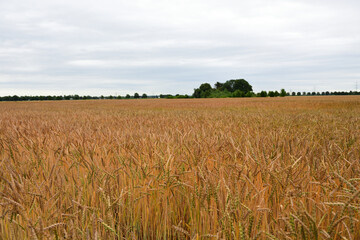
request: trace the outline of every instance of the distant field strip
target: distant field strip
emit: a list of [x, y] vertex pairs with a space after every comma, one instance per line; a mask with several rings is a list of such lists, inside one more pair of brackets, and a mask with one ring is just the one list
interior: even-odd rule
[[186, 99], [100, 100], [41, 102], [0, 102], [0, 239], [347, 239], [351, 240], [360, 239], [360, 96], [327, 96], [319, 97], [253, 98], [243, 99]]

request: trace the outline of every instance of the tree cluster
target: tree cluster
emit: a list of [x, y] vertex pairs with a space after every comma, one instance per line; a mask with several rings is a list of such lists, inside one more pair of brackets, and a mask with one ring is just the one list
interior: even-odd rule
[[254, 93], [251, 85], [244, 79], [236, 79], [232, 80], [229, 80], [224, 83], [216, 82], [213, 87], [208, 83], [201, 84], [199, 88], [194, 89], [193, 96], [176, 94], [177, 95], [164, 94], [149, 96], [145, 93], [141, 95], [138, 92], [133, 95], [128, 94], [125, 96], [102, 96], [81, 96], [77, 95], [45, 96], [16, 96], [18, 95], [0, 97], [0, 101], [33, 101], [56, 100], [75, 100], [98, 99], [128, 99], [165, 98], [169, 99], [206, 98], [216, 98], [239, 97], [274, 97], [297, 96], [308, 96], [331, 95], [360, 95], [360, 91], [353, 91], [345, 92], [347, 91], [319, 92], [286, 92], [284, 88], [279, 91], [263, 91], [256, 93]]
[[234, 80], [229, 80], [224, 83], [216, 82], [213, 88], [209, 83], [205, 83], [201, 84], [199, 88], [194, 89], [193, 97], [196, 98], [206, 98], [229, 97], [250, 97], [255, 93], [251, 92], [253, 91], [252, 87], [246, 80], [242, 79], [232, 79]]

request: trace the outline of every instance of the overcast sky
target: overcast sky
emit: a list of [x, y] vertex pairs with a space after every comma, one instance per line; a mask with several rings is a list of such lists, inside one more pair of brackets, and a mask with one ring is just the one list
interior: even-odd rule
[[284, 89], [296, 91], [355, 90], [357, 81], [360, 88], [360, 0], [354, 0], [221, 0], [84, 0], [0, 0], [0, 95], [44, 95], [81, 94], [98, 95], [131, 94], [135, 92], [153, 94], [168, 93], [192, 94], [194, 88], [205, 82], [213, 84], [218, 81], [223, 82], [230, 79], [244, 78], [252, 85], [255, 91]]

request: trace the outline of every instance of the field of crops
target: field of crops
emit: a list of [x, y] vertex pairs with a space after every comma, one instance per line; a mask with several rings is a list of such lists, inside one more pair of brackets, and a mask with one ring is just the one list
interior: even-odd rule
[[360, 97], [321, 97], [300, 97], [233, 99], [196, 99], [168, 100], [162, 99], [31, 102], [0, 102], [0, 239], [356, 239], [360, 239]]

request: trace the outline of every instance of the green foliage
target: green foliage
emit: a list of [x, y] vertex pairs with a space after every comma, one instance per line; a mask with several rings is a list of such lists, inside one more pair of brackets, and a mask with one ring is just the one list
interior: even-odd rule
[[206, 90], [208, 91], [202, 91], [200, 95], [201, 98], [206, 98], [210, 97], [211, 93], [211, 90]]
[[[280, 97], [290, 96], [290, 93], [286, 92], [283, 88], [280, 92], [276, 91], [269, 91], [267, 94], [266, 90], [256, 94], [252, 91], [252, 87], [246, 80], [242, 79], [232, 79], [234, 80], [229, 80], [224, 83], [218, 82], [215, 83], [213, 89], [209, 83], [205, 83], [201, 84], [199, 88], [194, 89], [193, 98], [222, 98], [233, 97], [237, 98], [242, 97], [275, 97], [282, 96]], [[292, 94], [295, 95], [295, 93]]]
[[144, 93], [142, 96], [142, 98], [147, 98], [148, 97], [147, 94]]
[[216, 89], [212, 91], [210, 97], [211, 98], [227, 98], [232, 97], [232, 93], [231, 93], [226, 90], [222, 91], [218, 89]]
[[245, 97], [245, 93], [244, 92], [240, 90], [236, 90], [232, 95], [234, 97]]
[[214, 86], [216, 90], [221, 90], [222, 89], [224, 84], [219, 82], [216, 82]]
[[266, 91], [261, 91], [260, 93], [260, 97], [267, 97], [268, 95]]
[[211, 85], [208, 83], [205, 83], [201, 84], [199, 88], [202, 92], [211, 91], [212, 89]]
[[[201, 84], [199, 88], [194, 89], [193, 97], [198, 98], [220, 97], [245, 97], [247, 93], [251, 92], [252, 91], [252, 87], [246, 80], [242, 79], [236, 79], [232, 80], [229, 80], [224, 83], [220, 83], [220, 82], [215, 83], [214, 87], [213, 89], [209, 83], [205, 83]], [[253, 94], [249, 94], [246, 96], [250, 97], [254, 95]]]
[[245, 96], [246, 97], [256, 97], [256, 95], [252, 92], [250, 91], [246, 93]]
[[194, 89], [193, 97], [196, 98], [200, 98], [201, 96], [201, 91], [198, 87], [197, 89]]
[[174, 98], [175, 98], [179, 99], [190, 98], [187, 94], [184, 95], [176, 94]]
[[[0, 101], [38, 101], [61, 100], [75, 100], [98, 99], [122, 99], [121, 95], [115, 96], [103, 96], [105, 95], [97, 96], [93, 96], [87, 95], [81, 96], [77, 95], [43, 96], [19, 96], [15, 95], [11, 96], [0, 96]], [[347, 92], [343, 91], [337, 91], [331, 92], [327, 91], [321, 92], [292, 92], [291, 94], [283, 89], [281, 89], [280, 93], [276, 91], [270, 91], [268, 94], [266, 91], [262, 91], [255, 94], [252, 91], [246, 92], [244, 97], [268, 97], [266, 96], [274, 97], [279, 96], [283, 97], [292, 95], [293, 96], [303, 96], [336, 95], [360, 95], [360, 91], [351, 91]], [[218, 98], [237, 97], [239, 93], [230, 92], [224, 87], [225, 83], [216, 82], [213, 89], [208, 83], [204, 84], [199, 88], [195, 89], [194, 93], [192, 97], [201, 98], [199, 97], [214, 98]], [[159, 97], [162, 98], [191, 98], [191, 96], [185, 95], [176, 94], [175, 96], [168, 94], [160, 94]], [[130, 99], [132, 97], [128, 94], [124, 98]], [[156, 98], [159, 96], [147, 96], [147, 98]], [[142, 98], [145, 98], [145, 95], [143, 93]]]
[[280, 96], [281, 97], [285, 97], [287, 94], [285, 90], [286, 89], [281, 89]]
[[135, 99], [140, 98], [140, 95], [137, 93], [135, 93], [134, 96]]
[[252, 91], [252, 87], [246, 80], [242, 79], [237, 79], [233, 80], [229, 80], [224, 83], [221, 89], [224, 90], [226, 89], [227, 90], [230, 92], [234, 92], [237, 90], [239, 90], [245, 93]]
[[210, 97], [211, 93], [213, 90], [210, 84], [208, 83], [204, 83], [202, 84], [201, 84], [199, 88], [195, 89], [194, 92], [193, 97], [198, 98], [205, 98]]

